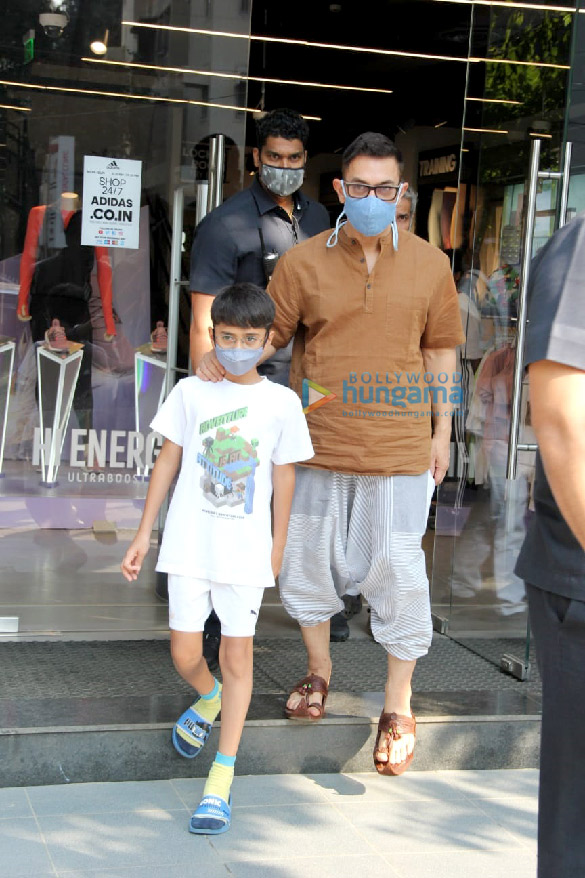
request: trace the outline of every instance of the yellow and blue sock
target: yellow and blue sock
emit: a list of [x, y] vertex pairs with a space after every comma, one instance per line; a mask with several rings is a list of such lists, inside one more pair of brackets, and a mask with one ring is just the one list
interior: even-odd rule
[[216, 678], [214, 678], [214, 685], [212, 690], [205, 695], [201, 694], [195, 703], [194, 707], [201, 716], [210, 723], [214, 722], [221, 709], [221, 702], [222, 686]]
[[236, 758], [235, 756], [227, 756], [218, 751], [209, 773], [204, 789], [204, 797], [210, 795], [216, 796], [222, 799], [227, 803], [229, 802], [230, 792], [234, 774], [234, 769]]

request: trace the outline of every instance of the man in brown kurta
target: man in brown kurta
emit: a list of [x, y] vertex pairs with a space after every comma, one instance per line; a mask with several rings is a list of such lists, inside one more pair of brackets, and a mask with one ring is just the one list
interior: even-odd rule
[[416, 659], [427, 653], [432, 634], [428, 583], [421, 544], [433, 489], [444, 477], [448, 467], [452, 411], [459, 401], [454, 348], [464, 341], [455, 287], [446, 255], [408, 231], [397, 231], [394, 216], [400, 193], [400, 155], [394, 144], [382, 135], [369, 133], [356, 139], [343, 156], [343, 179], [333, 183], [349, 220], [332, 234], [325, 231], [282, 256], [268, 290], [277, 305], [274, 345], [281, 348], [297, 333], [291, 368], [291, 386], [303, 398], [316, 456], [299, 468], [280, 586], [284, 607], [300, 624], [308, 655], [308, 675], [296, 685], [286, 706], [289, 718], [319, 719], [323, 715], [331, 669], [329, 650], [329, 619], [343, 607], [342, 594], [358, 586], [371, 607], [372, 633], [388, 653], [388, 681], [374, 757], [377, 770], [385, 774], [399, 774], [411, 764], [416, 726], [410, 707], [411, 681]]

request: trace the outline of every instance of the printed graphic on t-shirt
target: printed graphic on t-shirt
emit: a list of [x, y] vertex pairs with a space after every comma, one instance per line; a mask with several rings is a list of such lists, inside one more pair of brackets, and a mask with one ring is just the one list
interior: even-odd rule
[[202, 450], [198, 453], [197, 461], [203, 469], [201, 480], [201, 486], [205, 498], [215, 509], [239, 507], [243, 505], [245, 514], [252, 514], [255, 488], [255, 472], [260, 463], [257, 450], [259, 443], [257, 438], [246, 439], [241, 434], [241, 429], [237, 422], [244, 421], [248, 413], [248, 408], [244, 407], [204, 421], [199, 428], [200, 435], [206, 433], [202, 441]]

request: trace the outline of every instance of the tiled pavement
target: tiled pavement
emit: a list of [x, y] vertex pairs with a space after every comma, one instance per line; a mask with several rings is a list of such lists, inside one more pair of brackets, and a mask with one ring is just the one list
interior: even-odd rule
[[14, 788], [0, 789], [0, 873], [3, 878], [191, 878], [307, 878], [344, 878], [353, 874], [363, 878], [488, 878], [534, 878], [536, 871], [536, 824], [538, 771], [529, 770], [414, 772], [395, 779], [374, 774], [278, 775], [236, 777], [233, 788], [234, 804], [231, 831], [219, 837], [198, 837], [187, 832], [188, 818], [200, 799], [204, 780], [195, 779]]

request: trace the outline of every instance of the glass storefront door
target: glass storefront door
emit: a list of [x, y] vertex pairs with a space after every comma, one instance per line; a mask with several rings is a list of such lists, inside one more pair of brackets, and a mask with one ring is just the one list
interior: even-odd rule
[[[39, 20], [39, 4], [9, 4], [0, 41], [3, 62], [0, 86], [3, 161], [0, 188], [0, 484], [0, 630], [26, 636], [65, 636], [116, 632], [122, 637], [167, 632], [167, 612], [154, 596], [154, 550], [139, 583], [127, 585], [118, 566], [139, 518], [160, 439], [148, 425], [177, 369], [187, 370], [190, 303], [183, 293], [174, 312], [172, 332], [166, 332], [176, 272], [187, 271], [190, 234], [209, 188], [210, 143], [217, 132], [223, 133], [225, 172], [218, 185], [223, 196], [240, 190], [243, 180], [248, 86], [238, 75], [247, 68], [251, 4], [233, 0], [221, 4], [169, 2], [155, 18], [152, 3], [126, 2], [114, 4], [59, 4], [60, 27]], [[182, 192], [186, 231], [173, 250], [173, 202], [178, 188]]]
[[[567, 5], [567, 11], [513, 7], [474, 7], [460, 165], [471, 168], [474, 211], [461, 211], [460, 249], [453, 258], [462, 318], [467, 339], [459, 355], [458, 369], [462, 377], [462, 404], [454, 425], [453, 477], [440, 488], [436, 513], [432, 598], [436, 626], [521, 678], [526, 674], [529, 640], [523, 584], [513, 570], [531, 513], [535, 450], [526, 385], [519, 370], [522, 341], [522, 295], [531, 258], [565, 219], [569, 152], [565, 145], [565, 115], [573, 30], [579, 15]], [[518, 413], [517, 454], [510, 447], [511, 422]]]
[[[541, 142], [532, 250], [544, 244], [560, 220], [564, 142], [574, 140], [568, 214], [585, 206], [579, 77], [569, 84], [571, 56], [578, 65], [585, 20], [568, 1], [551, 9], [403, 0], [384, 5], [384, 27], [374, 34], [370, 23], [380, 17], [380, 3], [368, 0], [357, 18], [350, 4], [316, 4], [303, 0], [293, 8], [246, 0], [151, 3], [135, 0], [97, 4], [60, 2], [61, 27], [40, 22], [38, 3], [9, 3], [0, 42], [0, 433], [0, 629], [26, 636], [80, 636], [116, 631], [126, 636], [167, 631], [166, 609], [154, 599], [154, 550], [139, 584], [126, 585], [119, 574], [119, 561], [138, 521], [159, 440], [148, 429], [149, 418], [181, 370], [187, 370], [190, 305], [186, 280], [193, 232], [207, 209], [251, 182], [252, 111], [291, 105], [312, 120], [305, 192], [328, 206], [333, 222], [339, 210], [330, 182], [339, 172], [339, 153], [361, 130], [381, 130], [395, 138], [405, 157], [405, 178], [420, 192], [414, 230], [451, 255], [467, 340], [459, 358], [465, 402], [456, 421], [453, 470], [438, 495], [435, 530], [424, 542], [432, 562], [432, 603], [438, 626], [484, 650], [488, 637], [511, 638], [510, 651], [526, 643], [526, 617], [521, 585], [511, 571], [529, 515], [534, 451], [519, 450], [517, 478], [506, 478], [513, 376], [518, 334], [518, 290], [523, 275], [532, 142]], [[520, 398], [520, 446], [532, 445], [526, 392]], [[225, 157], [223, 176], [215, 173], [219, 134]], [[572, 96], [566, 129], [567, 88]]]

